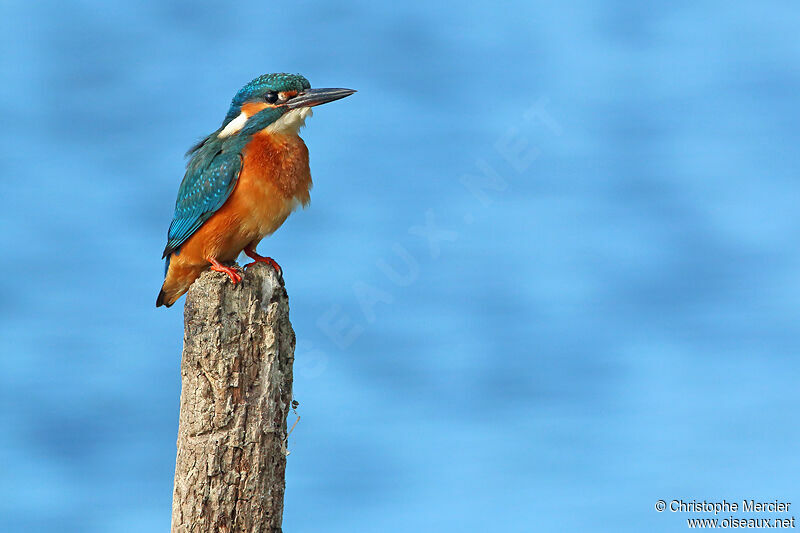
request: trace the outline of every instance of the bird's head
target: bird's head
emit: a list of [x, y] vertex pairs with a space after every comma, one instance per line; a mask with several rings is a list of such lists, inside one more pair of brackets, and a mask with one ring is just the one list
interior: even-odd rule
[[260, 76], [247, 84], [234, 96], [229, 110], [218, 133], [218, 137], [226, 137], [242, 133], [250, 134], [266, 129], [274, 133], [295, 134], [304, 123], [305, 119], [310, 116], [312, 107], [346, 97], [357, 91], [349, 89], [333, 88], [312, 89], [307, 79], [298, 74], [274, 73]]

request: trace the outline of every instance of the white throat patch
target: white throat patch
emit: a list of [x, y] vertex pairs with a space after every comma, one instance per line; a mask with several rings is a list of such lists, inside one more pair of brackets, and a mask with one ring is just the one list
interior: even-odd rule
[[218, 135], [218, 137], [226, 137], [231, 135], [237, 132], [243, 128], [247, 121], [249, 117], [245, 112], [241, 112], [236, 118], [229, 122], [226, 126]]
[[[265, 129], [270, 133], [274, 134], [297, 135], [300, 128], [304, 126], [305, 120], [313, 114], [311, 107], [301, 107], [287, 112]], [[245, 125], [250, 117], [245, 112], [241, 112], [236, 118], [230, 121], [218, 135], [219, 138], [228, 137], [240, 131]]]
[[301, 107], [293, 110], [286, 113], [266, 128], [267, 132], [274, 134], [297, 135], [300, 128], [304, 126], [305, 120], [313, 114], [311, 107]]

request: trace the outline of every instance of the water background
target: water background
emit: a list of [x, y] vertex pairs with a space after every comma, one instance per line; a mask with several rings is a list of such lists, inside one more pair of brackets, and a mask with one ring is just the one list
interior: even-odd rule
[[169, 310], [153, 308], [162, 279], [161, 253], [183, 167], [182, 152], [219, 124], [236, 89], [264, 71], [301, 72], [317, 87], [353, 87], [358, 94], [318, 109], [305, 131], [315, 183], [311, 208], [296, 214], [258, 250], [277, 259], [284, 269], [298, 345], [294, 391], [302, 418], [291, 437], [284, 522], [285, 532], [422, 531], [680, 531], [687, 516], [653, 510], [657, 499], [800, 501], [798, 489], [800, 267], [798, 154], [800, 107], [800, 7], [794, 2], [697, 2], [335, 3], [193, 2], [42, 2], [0, 3], [0, 174], [3, 188], [0, 227], [0, 531], [121, 532], [165, 531], [169, 525], [180, 385], [182, 303]]

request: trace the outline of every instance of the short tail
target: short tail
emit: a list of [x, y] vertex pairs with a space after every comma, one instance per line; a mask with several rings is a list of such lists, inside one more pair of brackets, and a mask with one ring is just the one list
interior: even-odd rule
[[183, 294], [187, 292], [190, 285], [191, 285], [191, 280], [187, 283], [183, 282], [171, 284], [168, 276], [156, 299], [156, 307], [166, 306], [167, 307], [171, 307]]
[[156, 308], [163, 306], [170, 308], [188, 289], [188, 285], [186, 288], [170, 289], [165, 282], [157, 297], [156, 302]]
[[156, 306], [157, 308], [163, 306], [170, 307], [174, 302], [169, 303], [167, 299], [167, 295], [163, 289], [160, 291], [156, 300]]
[[169, 307], [173, 305], [183, 294], [187, 292], [192, 283], [197, 279], [204, 268], [204, 265], [181, 265], [179, 261], [168, 262], [165, 280], [156, 300], [156, 307], [164, 306]]

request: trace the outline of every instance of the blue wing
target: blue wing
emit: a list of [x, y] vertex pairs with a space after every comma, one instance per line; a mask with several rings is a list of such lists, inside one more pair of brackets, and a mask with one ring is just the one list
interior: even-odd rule
[[242, 166], [241, 154], [238, 150], [225, 152], [218, 144], [212, 142], [200, 148], [194, 155], [188, 165], [186, 174], [180, 186], [173, 219], [168, 232], [168, 238], [163, 257], [167, 257], [172, 253], [178, 253], [179, 249], [191, 236], [204, 223], [225, 203], [236, 185]]

